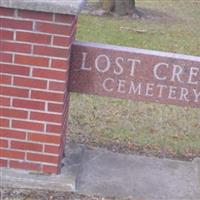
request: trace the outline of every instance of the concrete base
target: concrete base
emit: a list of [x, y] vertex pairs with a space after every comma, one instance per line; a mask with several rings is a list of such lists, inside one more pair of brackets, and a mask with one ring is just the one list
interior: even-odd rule
[[51, 174], [45, 174], [32, 171], [18, 170], [14, 169], [0, 168], [1, 175], [0, 182], [0, 187], [18, 188], [33, 189], [55, 190], [58, 191], [75, 191], [76, 189], [76, 183], [78, 175], [81, 170], [80, 168], [81, 166], [81, 157], [78, 157], [83, 154], [83, 150], [84, 148], [82, 146], [76, 145], [76, 148], [72, 148], [68, 146], [67, 146], [65, 150], [66, 152], [66, 156], [64, 160], [63, 161], [63, 166], [61, 172], [62, 173], [58, 175], [54, 174], [50, 175]]
[[103, 149], [89, 149], [82, 145], [71, 145], [66, 147], [66, 157], [64, 161], [64, 166], [60, 175], [48, 175], [36, 174], [21, 170], [2, 169], [1, 183], [1, 187], [32, 188], [65, 191], [75, 191], [86, 194], [97, 194], [103, 196], [130, 197], [139, 198], [147, 200], [154, 200], [158, 199], [169, 200], [191, 200], [189, 199], [200, 200], [200, 160], [196, 159], [192, 162], [187, 162], [141, 156], [119, 154], [117, 153], [113, 153]]

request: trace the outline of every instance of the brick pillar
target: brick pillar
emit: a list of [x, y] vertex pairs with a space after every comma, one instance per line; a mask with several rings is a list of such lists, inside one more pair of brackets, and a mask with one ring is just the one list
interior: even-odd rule
[[61, 168], [61, 163], [65, 142], [65, 136], [67, 125], [68, 105], [69, 101], [68, 84], [69, 63], [71, 47], [76, 30], [76, 25], [77, 19], [76, 15], [62, 14], [57, 14], [50, 11], [43, 12], [35, 10], [29, 10], [17, 8], [10, 8], [0, 7], [0, 109], [0, 166], [3, 167], [33, 170], [50, 173], [59, 173]]

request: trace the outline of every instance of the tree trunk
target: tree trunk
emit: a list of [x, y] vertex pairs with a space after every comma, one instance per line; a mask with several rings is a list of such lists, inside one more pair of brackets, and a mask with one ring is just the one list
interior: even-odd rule
[[135, 10], [135, 0], [103, 0], [103, 2], [102, 6], [103, 10], [107, 13], [109, 12], [113, 12], [117, 14], [118, 16], [122, 16], [131, 15], [135, 12], [136, 8]]
[[102, 9], [107, 13], [114, 11], [115, 1], [116, 0], [103, 0], [102, 5]]
[[127, 15], [126, 8], [124, 0], [115, 0], [115, 8], [114, 12], [118, 15], [120, 16], [124, 16]]
[[124, 0], [124, 4], [125, 4], [126, 11], [128, 15], [132, 15], [134, 13], [135, 7], [135, 0]]

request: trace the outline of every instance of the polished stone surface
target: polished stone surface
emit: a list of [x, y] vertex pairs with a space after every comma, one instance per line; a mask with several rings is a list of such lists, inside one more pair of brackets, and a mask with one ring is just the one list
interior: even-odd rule
[[72, 47], [70, 82], [70, 91], [105, 96], [128, 99], [136, 101], [147, 101], [168, 104], [172, 104], [187, 107], [195, 107], [200, 108], [200, 57], [163, 52], [117, 46], [102, 44], [82, 42], [76, 41]]

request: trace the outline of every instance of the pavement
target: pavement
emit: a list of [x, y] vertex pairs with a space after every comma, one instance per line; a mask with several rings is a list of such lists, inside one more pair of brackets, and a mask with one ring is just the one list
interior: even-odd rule
[[131, 197], [135, 199], [152, 200], [200, 200], [200, 158], [197, 158], [190, 162], [166, 159], [158, 159], [160, 158], [115, 153], [99, 148], [89, 148], [83, 145], [71, 144], [66, 147], [66, 156], [63, 162], [64, 166], [60, 175], [53, 175], [41, 174], [28, 171], [2, 168], [1, 171], [1, 180], [0, 187], [28, 188], [43, 189], [62, 191], [72, 191], [90, 195], [94, 194], [106, 197], [111, 197], [115, 196], [119, 199]]

